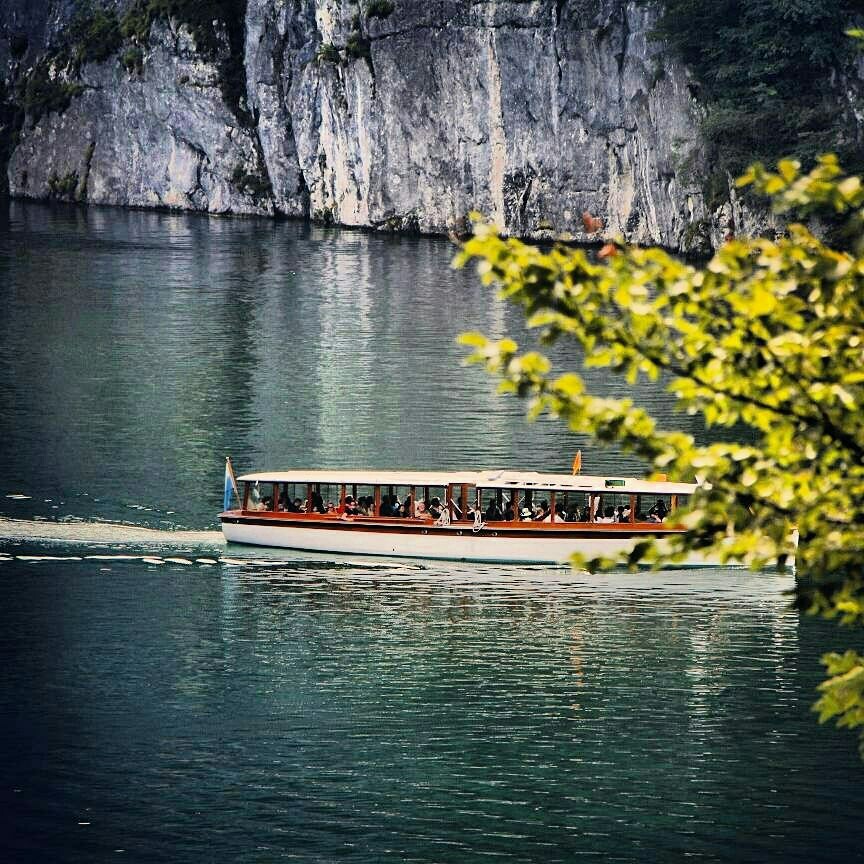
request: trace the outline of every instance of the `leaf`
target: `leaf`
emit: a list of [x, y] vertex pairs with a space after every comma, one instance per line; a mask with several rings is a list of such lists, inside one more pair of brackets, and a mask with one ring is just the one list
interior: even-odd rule
[[457, 338], [458, 345], [459, 344], [471, 347], [482, 348], [486, 346], [489, 340], [481, 333], [474, 331], [469, 331], [459, 335]]
[[777, 168], [780, 175], [787, 184], [792, 183], [797, 177], [801, 167], [800, 163], [796, 160], [791, 160], [785, 159], [778, 162]]

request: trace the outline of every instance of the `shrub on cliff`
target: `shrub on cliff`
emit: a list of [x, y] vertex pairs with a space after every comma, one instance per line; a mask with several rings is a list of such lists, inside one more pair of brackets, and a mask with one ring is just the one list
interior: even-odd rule
[[122, 36], [118, 19], [113, 9], [107, 9], [89, 2], [80, 5], [71, 20], [68, 31], [68, 37], [73, 49], [73, 57], [78, 63], [91, 62], [102, 62], [119, 50], [122, 42]]
[[39, 61], [31, 70], [20, 86], [18, 101], [34, 127], [41, 117], [52, 112], [61, 113], [67, 109], [73, 98], [82, 92], [83, 86], [68, 79], [65, 72], [55, 58], [47, 58]]
[[132, 45], [125, 50], [121, 57], [121, 62], [125, 69], [131, 74], [136, 73], [140, 74], [143, 70], [144, 55], [141, 47], [137, 45]]
[[272, 185], [269, 179], [265, 176], [248, 172], [243, 166], [238, 164], [234, 168], [231, 176], [231, 180], [234, 186], [240, 191], [246, 194], [256, 197], [266, 197], [272, 194]]
[[322, 43], [318, 48], [316, 52], [316, 60], [319, 64], [323, 62], [330, 63], [334, 63], [338, 64], [341, 60], [341, 55], [338, 48], [330, 43]]
[[[610, 241], [596, 259], [584, 250], [559, 247], [545, 250], [497, 236], [492, 228], [479, 224], [456, 261], [461, 265], [475, 260], [484, 283], [500, 285], [503, 296], [525, 308], [529, 323], [547, 339], [573, 338], [583, 350], [586, 366], [605, 367], [633, 384], [664, 375], [680, 410], [702, 414], [707, 425], [734, 428], [747, 443], [697, 444], [691, 434], [659, 431], [654, 419], [627, 399], [598, 398], [587, 393], [583, 378], [574, 371], [551, 378], [549, 360], [535, 352], [520, 354], [512, 339], [491, 341], [476, 333], [462, 338], [475, 349], [471, 358], [502, 378], [501, 390], [529, 398], [531, 416], [546, 412], [564, 419], [573, 430], [619, 446], [645, 460], [655, 470], [682, 479], [705, 478], [681, 520], [690, 530], [662, 546], [640, 542], [624, 561], [578, 561], [588, 567], [673, 563], [693, 550], [760, 568], [795, 555], [798, 574], [794, 598], [799, 609], [849, 624], [864, 625], [864, 204], [864, 182], [843, 173], [835, 156], [824, 156], [808, 175], [792, 160], [780, 161], [776, 174], [754, 165], [738, 183], [770, 197], [777, 212], [827, 210], [845, 220], [845, 241], [833, 249], [801, 224], [792, 224], [782, 239], [731, 239], [702, 267], [687, 265], [659, 249], [641, 249]], [[823, 657], [829, 674], [817, 705], [821, 720], [833, 718], [847, 727], [864, 726], [864, 659], [852, 651]], [[801, 538], [796, 553], [792, 535], [796, 528]]]
[[383, 19], [389, 17], [395, 9], [395, 4], [390, 0], [370, 0], [366, 8], [366, 17]]
[[70, 200], [75, 200], [79, 181], [78, 173], [73, 171], [61, 177], [54, 172], [49, 179], [48, 184], [51, 198]]

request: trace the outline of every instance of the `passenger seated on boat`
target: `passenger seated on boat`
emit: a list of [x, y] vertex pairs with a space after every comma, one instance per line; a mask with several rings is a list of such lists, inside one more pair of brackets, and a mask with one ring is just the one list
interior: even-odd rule
[[414, 518], [428, 518], [428, 515], [426, 511], [426, 506], [424, 501], [419, 501], [415, 503], [414, 512]]
[[440, 514], [435, 520], [435, 525], [449, 525], [451, 520], [450, 515], [449, 509], [446, 505], [441, 505], [440, 510]]
[[394, 495], [386, 495], [382, 497], [380, 509], [380, 515], [387, 517], [396, 517], [401, 516], [401, 509], [397, 497]]
[[360, 514], [365, 516], [369, 516], [373, 514], [374, 506], [374, 498], [371, 496], [362, 496], [358, 499]]
[[436, 497], [433, 497], [430, 502], [428, 510], [428, 514], [432, 519], [437, 521], [440, 518], [442, 509], [440, 498]]
[[534, 520], [543, 522], [549, 521], [550, 511], [548, 501], [542, 500], [534, 514]]
[[315, 513], [325, 514], [327, 510], [320, 492], [312, 492], [312, 512]]
[[533, 521], [533, 511], [527, 507], [523, 507], [520, 514], [521, 521]]
[[514, 521], [514, 501], [511, 497], [507, 503], [504, 511], [503, 516], [504, 521]]
[[559, 502], [556, 506], [556, 521], [568, 521], [566, 509], [563, 504]]
[[603, 516], [598, 516], [595, 520], [595, 522], [600, 523], [609, 524], [614, 522], [615, 520], [614, 516], [615, 512], [613, 506], [607, 506], [603, 512]]
[[504, 518], [496, 499], [492, 498], [485, 512], [485, 521], [500, 521]]
[[350, 516], [360, 515], [360, 510], [352, 495], [348, 495], [345, 499], [344, 514]]
[[662, 500], [655, 503], [649, 511], [648, 514], [648, 521], [655, 522], [662, 522], [668, 512], [664, 502]]

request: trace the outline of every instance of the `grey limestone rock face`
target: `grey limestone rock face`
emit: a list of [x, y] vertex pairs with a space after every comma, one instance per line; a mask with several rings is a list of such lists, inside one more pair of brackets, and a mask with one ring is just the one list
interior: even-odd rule
[[81, 70], [81, 92], [64, 112], [47, 114], [31, 127], [26, 123], [8, 166], [10, 193], [23, 197], [63, 197], [103, 204], [197, 210], [218, 213], [273, 213], [270, 196], [251, 193], [232, 179], [236, 170], [241, 177], [257, 175], [260, 159], [254, 132], [242, 127], [222, 100], [216, 65], [201, 59], [187, 31], [157, 21], [153, 29], [141, 72], [128, 72], [115, 57], [103, 63], [89, 64]]
[[[695, 103], [687, 90], [686, 72], [668, 61], [649, 36], [655, 12], [642, 4], [608, 0], [513, 2], [465, 2], [398, 0], [386, 18], [364, 16], [362, 6], [330, 0], [281, 3], [276, 0], [249, 0], [247, 15], [247, 85], [278, 207], [288, 213], [304, 212], [342, 224], [441, 233], [464, 227], [468, 212], [480, 211], [510, 233], [532, 237], [567, 235], [585, 240], [581, 215], [585, 209], [606, 219], [607, 231], [624, 233], [631, 240], [681, 246], [688, 225], [706, 215], [698, 181], [700, 151]], [[351, 49], [352, 40], [366, 46], [367, 57]]]
[[694, 226], [708, 225], [700, 236], [716, 234], [699, 185], [705, 163], [698, 131], [698, 107], [688, 89], [688, 76], [649, 35], [657, 12], [649, 3], [618, 0], [392, 0], [393, 11], [347, 0], [246, 0], [244, 66], [249, 123], [240, 122], [222, 100], [219, 64], [201, 57], [188, 30], [176, 22], [155, 22], [141, 73], [128, 73], [116, 56], [81, 70], [83, 90], [64, 112], [44, 115], [34, 126], [26, 122], [8, 166], [9, 187], [14, 195], [75, 197], [101, 203], [200, 210], [218, 213], [278, 213], [388, 230], [440, 233], [464, 230], [469, 212], [479, 211], [509, 233], [534, 238], [562, 236], [584, 241], [583, 210], [605, 220], [605, 234], [622, 233], [628, 240], [684, 248], [694, 244]]

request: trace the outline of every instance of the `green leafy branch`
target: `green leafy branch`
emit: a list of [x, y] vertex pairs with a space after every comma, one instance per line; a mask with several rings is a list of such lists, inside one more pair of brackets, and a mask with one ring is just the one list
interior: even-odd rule
[[[689, 531], [669, 541], [639, 543], [623, 560], [583, 559], [576, 562], [592, 569], [612, 566], [663, 565], [698, 549], [722, 561], [737, 561], [759, 568], [795, 559], [799, 574], [795, 602], [798, 608], [846, 623], [864, 624], [864, 414], [864, 240], [864, 186], [858, 177], [845, 174], [835, 156], [825, 155], [808, 174], [793, 160], [781, 160], [775, 173], [754, 164], [738, 182], [769, 198], [778, 212], [829, 213], [841, 221], [846, 243], [833, 245], [801, 223], [790, 224], [783, 238], [730, 239], [703, 267], [687, 264], [659, 249], [640, 249], [615, 240], [604, 248], [602, 257], [562, 246], [544, 250], [501, 236], [480, 220], [455, 261], [458, 267], [474, 262], [482, 281], [525, 310], [528, 323], [546, 343], [564, 337], [580, 344], [586, 367], [606, 368], [634, 385], [663, 376], [679, 410], [703, 416], [707, 426], [747, 428], [746, 444], [717, 443], [699, 447], [691, 435], [658, 429], [652, 417], [628, 400], [591, 396], [577, 370], [554, 376], [549, 359], [534, 351], [521, 353], [512, 339], [490, 340], [475, 332], [461, 338], [473, 350], [469, 358], [500, 378], [500, 390], [528, 399], [530, 417], [545, 413], [564, 419], [572, 430], [637, 455], [657, 471], [683, 479], [703, 479], [683, 519]], [[818, 707], [823, 716], [839, 716], [845, 725], [861, 725], [861, 713], [838, 696], [851, 691], [839, 687], [863, 661], [848, 653], [845, 668], [827, 681]]]

